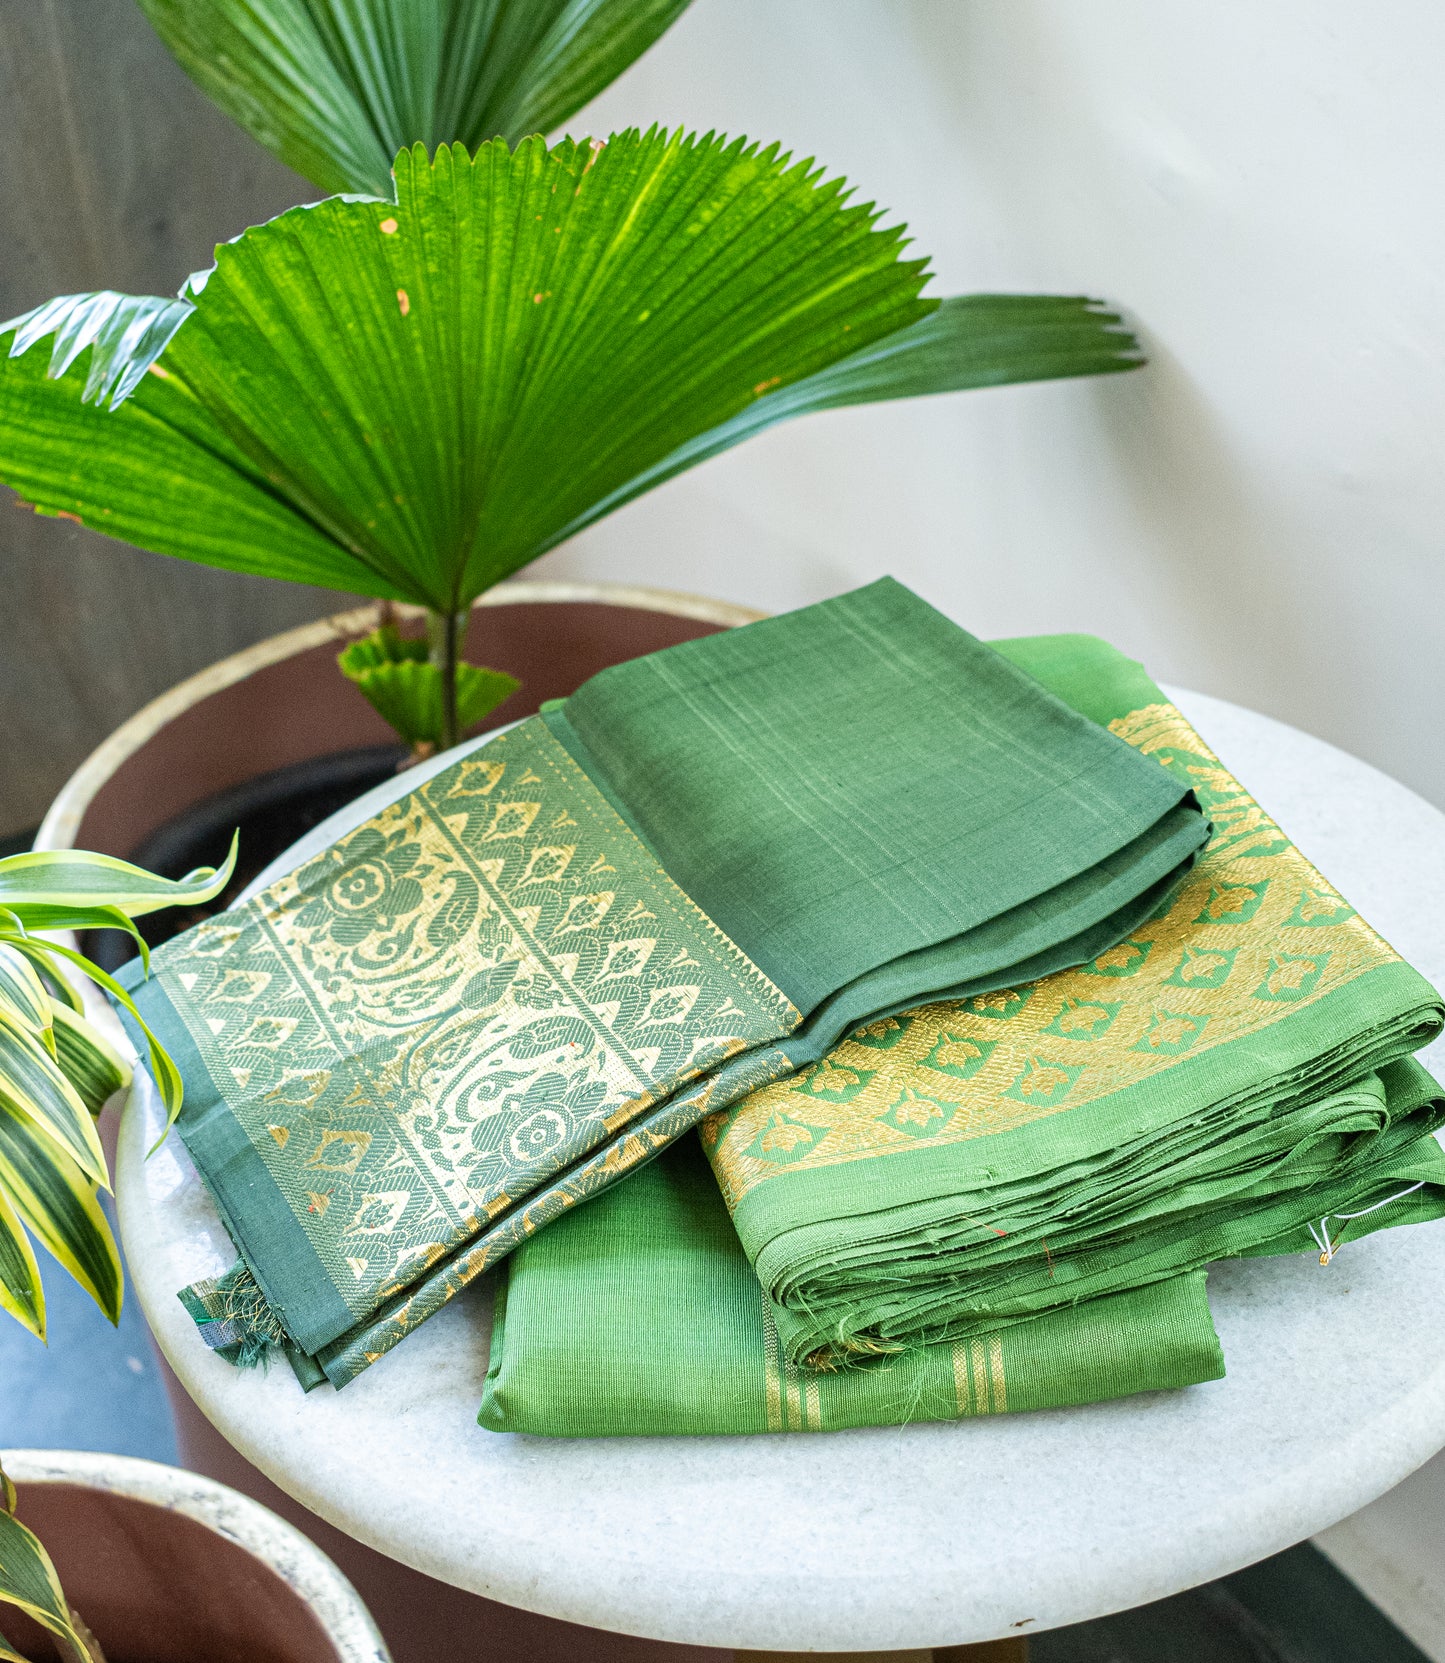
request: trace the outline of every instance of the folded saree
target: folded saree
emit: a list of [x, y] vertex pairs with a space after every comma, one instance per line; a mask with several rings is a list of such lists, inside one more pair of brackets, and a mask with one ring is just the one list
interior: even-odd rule
[[479, 1420], [487, 1429], [567, 1437], [839, 1430], [846, 1427], [962, 1418], [1084, 1403], [1216, 1379], [1225, 1371], [1200, 1271], [1094, 1300], [994, 1332], [917, 1348], [877, 1367], [824, 1371], [794, 1364], [780, 1346], [771, 1308], [747, 1259], [696, 1138], [689, 1135], [632, 1178], [522, 1245], [504, 1266], [494, 1312], [490, 1362]]
[[1430, 1134], [1443, 1122], [1440, 1089], [1409, 1055], [1438, 1034], [1445, 1014], [1438, 993], [1391, 950], [1293, 845], [1137, 667], [1103, 643], [1080, 636], [1003, 642], [998, 650], [1191, 786], [1215, 825], [1208, 848], [1182, 887], [1123, 940], [1081, 965], [1002, 990], [864, 1023], [817, 1064], [705, 1119], [701, 1134], [745, 1250], [770, 1300], [786, 1356], [834, 1364], [958, 1338], [1180, 1274], [1227, 1256], [1316, 1246], [1326, 1259], [1352, 1235], [1445, 1212], [1445, 1158]]
[[[1445, 1212], [1445, 1157], [1430, 1134], [1441, 1118], [1436, 1084], [1405, 1054], [1439, 1030], [1439, 1002], [1286, 840], [1135, 665], [1097, 640], [1067, 637], [999, 643], [1001, 652], [1189, 779], [1215, 821], [1211, 845], [1174, 901], [1091, 963], [993, 995], [931, 1006], [864, 1025], [816, 1065], [702, 1123], [723, 1190], [708, 1182], [695, 1138], [519, 1250], [503, 1269], [480, 1421], [488, 1429], [561, 1436], [821, 1430], [1067, 1405], [1212, 1379], [1223, 1373], [1199, 1267], [1222, 1257], [1308, 1251], [1326, 1261], [1357, 1235]], [[765, 1285], [728, 1222], [723, 1189]]]
[[972, 997], [1094, 958], [1153, 914], [1192, 867], [1208, 831], [1190, 786], [888, 579], [841, 598], [610, 668], [569, 697], [458, 759], [255, 898], [169, 942], [131, 983], [142, 1013], [177, 1059], [187, 1090], [179, 1129], [241, 1255], [235, 1270], [182, 1295], [207, 1341], [236, 1361], [281, 1344], [305, 1383], [345, 1384], [517, 1243], [644, 1162], [711, 1111], [820, 1062], [843, 1035], [931, 999]]

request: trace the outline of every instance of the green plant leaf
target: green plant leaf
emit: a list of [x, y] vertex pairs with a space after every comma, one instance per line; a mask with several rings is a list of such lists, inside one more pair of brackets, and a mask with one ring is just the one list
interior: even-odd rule
[[[112, 856], [71, 849], [32, 851], [0, 859], [0, 907], [13, 912], [27, 928], [96, 927], [95, 914], [104, 913], [98, 927], [114, 927], [113, 908], [129, 919], [174, 905], [194, 905], [213, 899], [225, 887], [234, 869], [238, 846], [235, 839], [223, 868], [200, 867], [180, 880], [165, 879]], [[62, 915], [67, 921], [64, 925], [56, 921]], [[41, 919], [39, 908], [49, 909]]]
[[40, 1339], [45, 1338], [45, 1300], [39, 1268], [28, 1237], [4, 1190], [0, 1186], [0, 1307]]
[[[443, 671], [428, 660], [428, 643], [420, 637], [402, 637], [394, 625], [384, 624], [371, 634], [351, 644], [338, 655], [338, 666], [407, 744], [443, 744]], [[522, 685], [506, 673], [459, 661], [456, 668], [457, 718], [461, 732], [475, 726]]]
[[60, 958], [77, 966], [91, 980], [127, 1011], [147, 1039], [149, 1070], [167, 1113], [166, 1126], [153, 1149], [159, 1146], [178, 1115], [183, 1101], [183, 1082], [176, 1064], [145, 1022], [126, 989], [104, 970], [76, 950], [56, 942], [6, 936], [0, 931], [0, 938], [25, 953], [37, 964]]
[[83, 1015], [85, 1010], [84, 1001], [77, 989], [55, 964], [42, 959], [31, 960], [53, 1003], [63, 1004], [74, 1013]]
[[1147, 360], [1118, 312], [1091, 298], [1038, 295], [971, 295], [945, 298], [931, 314], [822, 370], [756, 400], [735, 417], [693, 438], [562, 527], [553, 541], [560, 542], [674, 476], [783, 421], [802, 415], [849, 406], [1041, 380], [1101, 375], [1137, 369]]
[[89, 371], [81, 399], [102, 405], [108, 397], [114, 407], [124, 402], [194, 308], [189, 299], [127, 296], [111, 291], [59, 297], [28, 313], [16, 331], [12, 352], [23, 352], [40, 339], [53, 338], [48, 375], [58, 379], [85, 351], [90, 350]]
[[40, 1542], [10, 1511], [0, 1511], [0, 1600], [22, 1611], [54, 1633], [67, 1633], [70, 1627], [65, 1599], [52, 1563]]
[[[53, 1563], [37, 1537], [14, 1514], [13, 1489], [6, 1478], [5, 1487], [9, 1493], [10, 1505], [0, 1510], [0, 1602], [20, 1610], [59, 1639], [63, 1652], [75, 1663], [88, 1663], [93, 1656], [75, 1625]], [[0, 1642], [0, 1657], [20, 1658], [18, 1654]]]
[[52, 1001], [53, 1030], [60, 1068], [92, 1116], [97, 1116], [110, 1097], [130, 1084], [131, 1070], [129, 1064], [93, 1024], [66, 1006]]
[[140, 0], [142, 10], [185, 70], [216, 103], [272, 152], [325, 191], [389, 192], [391, 160], [404, 147], [459, 142], [470, 150], [499, 135], [511, 142], [557, 126], [626, 69], [685, 11], [688, 0]]
[[0, 941], [0, 1013], [8, 1014], [23, 1030], [39, 1040], [53, 1058], [56, 1054], [54, 1032], [53, 1003], [37, 970], [24, 954]]
[[0, 1187], [29, 1232], [83, 1286], [113, 1323], [119, 1319], [122, 1291], [122, 1277], [119, 1256], [107, 1220], [96, 1199], [95, 1187], [68, 1156], [59, 1151], [50, 1139], [35, 1136], [32, 1125], [11, 1112], [5, 1100], [0, 1097]]
[[[71, 907], [45, 904], [29, 904], [0, 912], [0, 938], [10, 922], [25, 936], [35, 931], [116, 929], [130, 937], [142, 959], [145, 972], [149, 974], [149, 945], [133, 921], [116, 907], [100, 906]], [[63, 989], [57, 997], [74, 1008], [84, 1010], [83, 1001], [70, 998]], [[38, 962], [37, 973], [43, 973]]]
[[6, 1110], [28, 1125], [33, 1134], [50, 1139], [58, 1150], [74, 1160], [92, 1181], [109, 1187], [105, 1158], [89, 1108], [56, 1062], [40, 1042], [6, 1012], [0, 1010], [0, 1110]]
[[[924, 263], [902, 258], [902, 232], [878, 230], [873, 209], [847, 205], [843, 185], [770, 149], [655, 132], [618, 134], [603, 147], [484, 144], [474, 163], [459, 148], [397, 158], [397, 203], [337, 199], [284, 215], [219, 250], [216, 270], [189, 287], [196, 309], [114, 412], [83, 403], [77, 377], [48, 380], [35, 352], [8, 359], [0, 376], [0, 474], [44, 513], [63, 513], [140, 545], [232, 569], [413, 601], [446, 615], [614, 506], [776, 422], [814, 409], [1009, 381], [1133, 368], [1141, 355], [1116, 316], [1079, 299], [965, 296], [941, 305], [919, 297]], [[15, 339], [35, 338], [22, 318]]]
[[110, 1182], [94, 1119], [108, 1098], [131, 1078], [127, 1062], [83, 1016], [83, 1004], [61, 965], [73, 965], [135, 1016], [148, 1041], [151, 1071], [167, 1111], [167, 1131], [181, 1108], [183, 1088], [178, 1068], [140, 1017], [126, 989], [77, 950], [33, 931], [62, 928], [119, 927], [140, 939], [130, 918], [165, 906], [206, 901], [221, 892], [235, 867], [236, 841], [222, 869], [203, 868], [173, 882], [111, 857], [74, 850], [34, 852], [0, 860], [0, 1307], [43, 1338], [44, 1294], [27, 1230], [89, 1291], [113, 1321], [118, 1318], [122, 1288], [118, 1253], [95, 1191]]

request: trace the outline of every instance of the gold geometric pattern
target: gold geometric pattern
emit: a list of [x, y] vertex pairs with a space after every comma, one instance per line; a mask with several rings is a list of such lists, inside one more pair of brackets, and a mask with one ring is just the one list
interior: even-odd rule
[[[1338, 895], [1224, 767], [1174, 705], [1158, 703], [1115, 721], [1111, 729], [1193, 787], [1214, 827], [1208, 847], [1167, 910], [1093, 962], [1006, 992], [926, 1007], [897, 1019], [884, 1047], [873, 1029], [847, 1038], [828, 1056], [826, 1067], [868, 1078], [854, 1094], [803, 1097], [797, 1080], [778, 1081], [703, 1123], [703, 1139], [730, 1207], [771, 1176], [907, 1150], [944, 1146], [1004, 1131], [1090, 1103], [1278, 1021], [1398, 956]], [[814, 1130], [810, 1143], [779, 1161], [759, 1138], [767, 1125], [801, 1118]], [[901, 1120], [893, 1108], [910, 1089], [949, 1109], [922, 1126]], [[974, 1065], [939, 1070], [939, 1054]]]
[[198, 927], [155, 955], [159, 978], [222, 1094], [353, 1314], [367, 1316], [482, 1227], [578, 1172], [643, 1158], [652, 1148], [627, 1149], [631, 1129], [670, 1102], [698, 1102], [689, 1088], [789, 1031], [799, 1019], [795, 1008], [670, 879], [539, 718], [533, 718], [421, 785], [248, 903]]

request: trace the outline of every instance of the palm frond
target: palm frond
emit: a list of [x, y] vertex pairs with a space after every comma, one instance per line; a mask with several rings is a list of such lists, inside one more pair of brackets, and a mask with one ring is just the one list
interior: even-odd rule
[[407, 146], [460, 143], [470, 150], [499, 135], [512, 143], [559, 125], [637, 59], [684, 11], [689, 0], [243, 0], [139, 0], [151, 24], [189, 75], [217, 104], [272, 152], [323, 190], [389, 195], [392, 159]]
[[0, 377], [0, 475], [43, 512], [63, 513], [145, 547], [259, 575], [305, 580], [450, 612], [622, 502], [771, 425], [814, 409], [1028, 379], [1129, 369], [1141, 356], [1115, 314], [1078, 298], [977, 296], [936, 303], [921, 296], [926, 263], [905, 256], [906, 238], [812, 164], [739, 141], [656, 132], [618, 134], [603, 145], [488, 142], [473, 161], [461, 147], [399, 156], [395, 203], [336, 199], [284, 215], [219, 249], [216, 270], [188, 290], [195, 309], [116, 411], [85, 404], [72, 378], [50, 379], [28, 351], [6, 361]]

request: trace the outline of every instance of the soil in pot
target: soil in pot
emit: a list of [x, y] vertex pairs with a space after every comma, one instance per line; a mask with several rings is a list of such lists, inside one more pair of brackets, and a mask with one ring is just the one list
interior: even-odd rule
[[[384, 745], [337, 752], [289, 765], [203, 799], [156, 828], [128, 857], [140, 866], [169, 878], [179, 878], [199, 866], [219, 866], [225, 859], [234, 833], [240, 832], [237, 869], [225, 890], [211, 902], [196, 907], [166, 909], [135, 921], [151, 948], [232, 904], [256, 875], [307, 832], [356, 797], [395, 774], [408, 755], [405, 747]], [[121, 931], [89, 931], [81, 948], [103, 968], [112, 972], [135, 955], [134, 942]]]
[[[45, 1543], [70, 1601], [105, 1650], [107, 1663], [338, 1663], [340, 1654], [305, 1601], [269, 1565], [196, 1520], [153, 1503], [76, 1483], [19, 1484], [19, 1516]], [[32, 1663], [52, 1663], [59, 1655], [49, 1634], [11, 1608], [0, 1606], [0, 1630]]]

